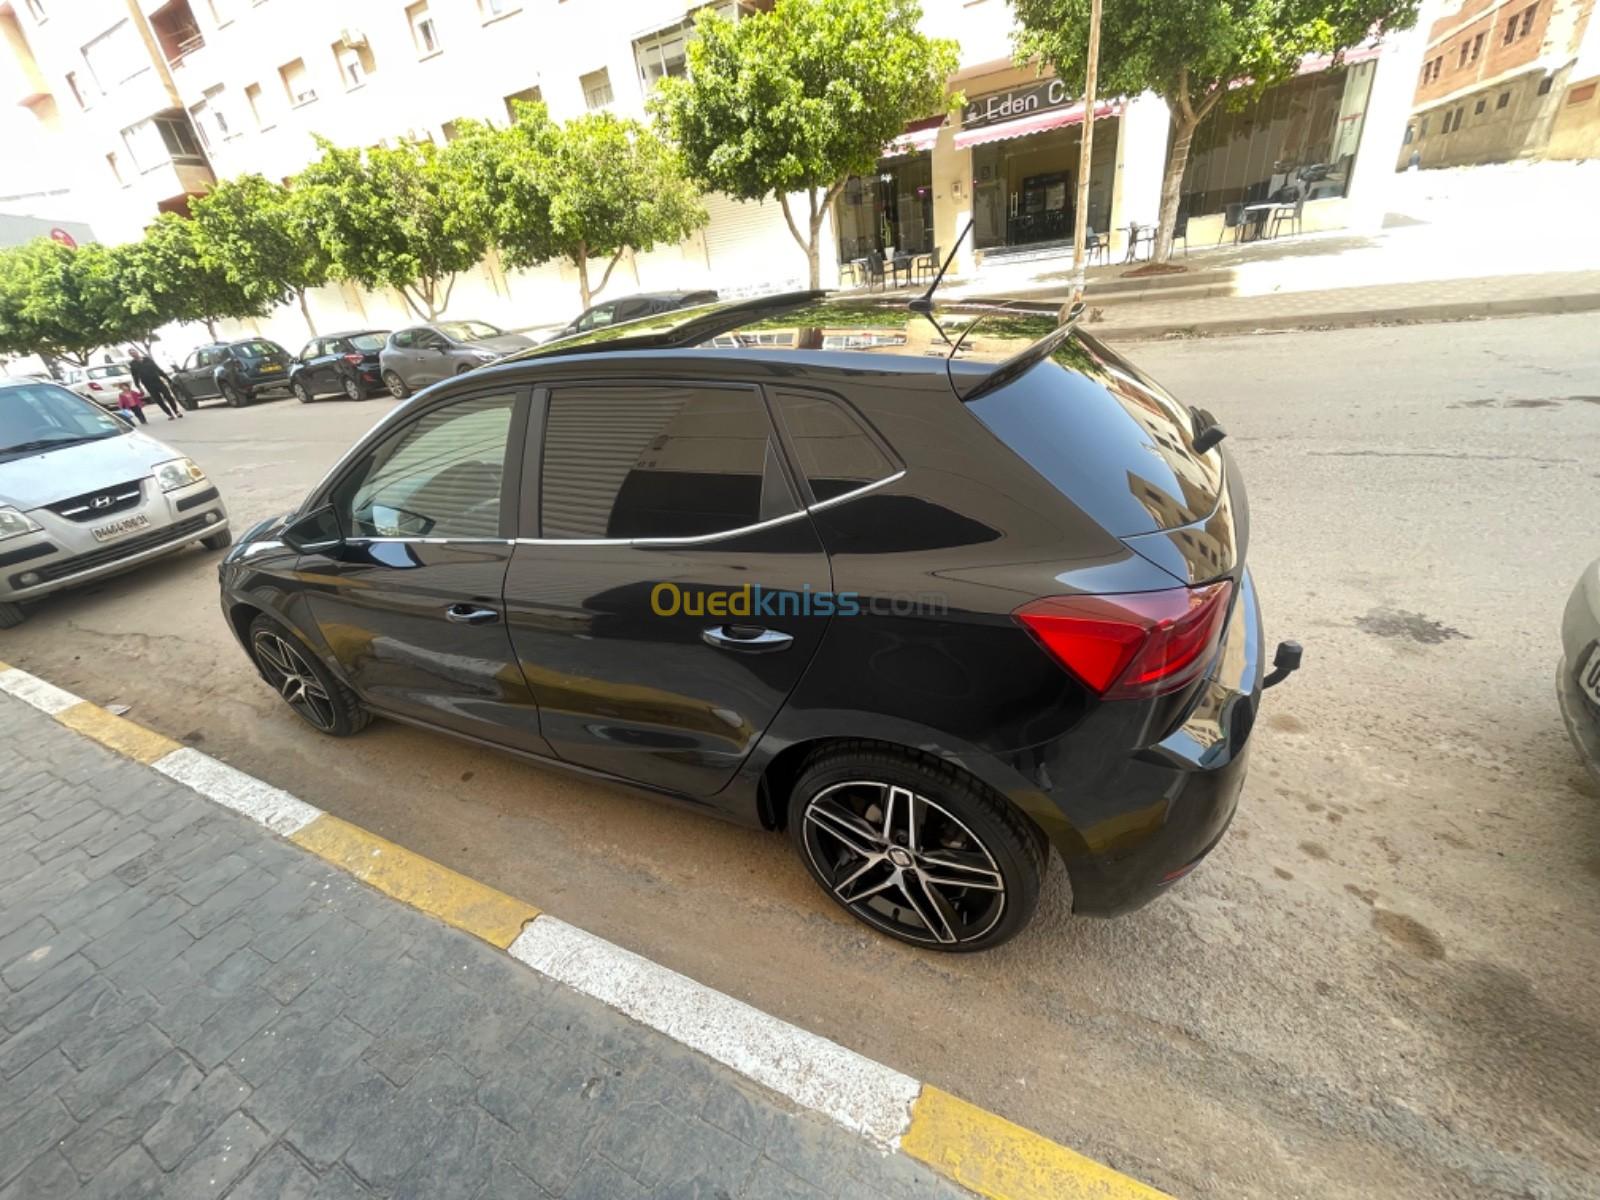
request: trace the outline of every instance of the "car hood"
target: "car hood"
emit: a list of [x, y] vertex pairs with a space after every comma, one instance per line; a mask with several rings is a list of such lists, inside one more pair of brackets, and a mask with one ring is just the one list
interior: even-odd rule
[[482, 339], [464, 344], [470, 349], [488, 349], [503, 354], [530, 347], [536, 343], [530, 338], [520, 334], [505, 334], [494, 337]]
[[155, 464], [183, 456], [154, 438], [133, 431], [117, 436], [37, 453], [0, 464], [0, 502], [26, 511], [103, 486], [149, 476]]

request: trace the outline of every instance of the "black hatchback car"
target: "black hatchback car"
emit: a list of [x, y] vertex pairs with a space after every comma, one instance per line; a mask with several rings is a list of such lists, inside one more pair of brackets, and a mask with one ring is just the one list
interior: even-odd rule
[[288, 390], [291, 357], [279, 344], [264, 338], [252, 337], [198, 347], [170, 377], [177, 397], [186, 409], [193, 410], [204, 400], [220, 397], [230, 406], [240, 407], [251, 402], [263, 392]]
[[295, 396], [303, 403], [310, 403], [318, 396], [330, 393], [341, 393], [349, 400], [362, 400], [383, 388], [379, 358], [388, 336], [388, 330], [358, 330], [315, 337], [304, 346], [290, 367], [290, 386]]
[[802, 294], [704, 308], [532, 350], [438, 387], [394, 411], [347, 454], [295, 512], [250, 529], [221, 566], [222, 611], [263, 678], [315, 729], [347, 736], [377, 714], [654, 791], [699, 809], [788, 834], [805, 867], [835, 901], [881, 932], [934, 949], [975, 951], [1014, 936], [1033, 916], [1050, 847], [1064, 858], [1077, 912], [1107, 915], [1138, 907], [1188, 872], [1218, 843], [1234, 811], [1263, 680], [1261, 614], [1245, 561], [1248, 521], [1242, 484], [1215, 427], [1091, 337], [1043, 318], [939, 315], [955, 352], [925, 317]]

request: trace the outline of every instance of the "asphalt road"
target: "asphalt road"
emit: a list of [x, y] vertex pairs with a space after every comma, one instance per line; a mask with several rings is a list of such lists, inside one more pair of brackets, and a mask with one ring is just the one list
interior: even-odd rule
[[[298, 793], [325, 808], [752, 1003], [1005, 1114], [1178, 1195], [1199, 1197], [1596, 1196], [1600, 1183], [1600, 797], [1565, 739], [1552, 690], [1560, 611], [1580, 567], [1600, 551], [1600, 342], [1590, 315], [1136, 345], [1130, 351], [1180, 396], [1210, 408], [1226, 426], [1251, 490], [1251, 548], [1270, 638], [1298, 635], [1307, 645], [1305, 670], [1267, 697], [1238, 819], [1211, 861], [1161, 902], [1114, 923], [1071, 919], [1057, 865], [1031, 931], [989, 955], [947, 958], [891, 944], [853, 923], [816, 891], [783, 841], [385, 722], [342, 743], [310, 733], [256, 678], [218, 616], [213, 555], [198, 550], [57, 601], [0, 638], [0, 656]], [[327, 401], [308, 408], [288, 400], [150, 425], [219, 478], [239, 526], [288, 507], [390, 403]]]

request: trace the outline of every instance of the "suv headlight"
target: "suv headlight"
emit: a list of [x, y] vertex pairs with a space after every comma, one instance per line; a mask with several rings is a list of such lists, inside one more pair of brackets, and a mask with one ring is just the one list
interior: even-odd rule
[[25, 534], [39, 531], [41, 527], [25, 514], [17, 509], [9, 506], [0, 506], [0, 541]]
[[204, 481], [206, 477], [203, 471], [189, 458], [179, 458], [158, 464], [154, 469], [154, 475], [164, 493]]

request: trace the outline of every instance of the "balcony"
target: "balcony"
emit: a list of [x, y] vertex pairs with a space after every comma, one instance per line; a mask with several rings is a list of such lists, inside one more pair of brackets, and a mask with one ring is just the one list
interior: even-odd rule
[[169, 67], [177, 69], [188, 56], [204, 46], [205, 40], [187, 0], [170, 0], [147, 13], [149, 23]]

